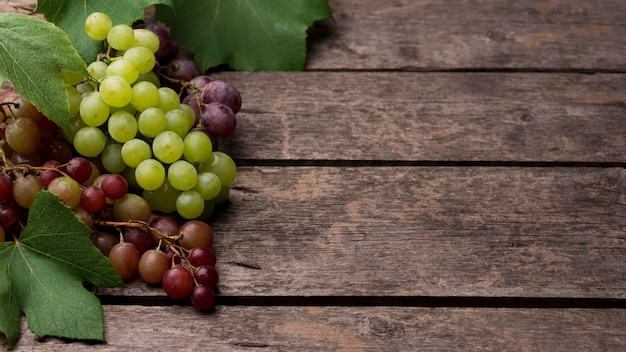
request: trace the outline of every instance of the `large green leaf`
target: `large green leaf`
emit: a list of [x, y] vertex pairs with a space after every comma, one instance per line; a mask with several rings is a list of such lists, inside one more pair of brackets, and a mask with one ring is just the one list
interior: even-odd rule
[[107, 14], [111, 19], [114, 25], [121, 24], [131, 24], [136, 20], [144, 18], [144, 12], [145, 8], [153, 4], [161, 4], [169, 6], [173, 6], [173, 0], [38, 0], [36, 12], [43, 14], [47, 20], [54, 23], [66, 32], [78, 50], [82, 58], [88, 63], [94, 61], [98, 53], [102, 48], [102, 42], [95, 41], [86, 35], [84, 27], [84, 22], [88, 15], [97, 11]]
[[193, 0], [176, 0], [176, 11], [162, 6], [157, 6], [156, 17], [166, 23], [171, 29], [172, 34], [184, 48], [196, 53], [196, 61], [202, 70], [222, 64], [227, 64], [233, 69], [251, 71], [283, 71], [304, 69], [306, 61], [306, 31], [314, 21], [331, 17], [331, 11], [326, 0], [207, 0], [203, 1]]
[[29, 329], [38, 336], [54, 336], [75, 339], [104, 341], [104, 334], [102, 308], [98, 298], [83, 287], [83, 281], [102, 287], [111, 287], [124, 285], [112, 264], [91, 242], [89, 238], [91, 231], [74, 215], [70, 209], [60, 203], [57, 197], [49, 191], [41, 191], [36, 197], [29, 211], [27, 226], [17, 242], [0, 242], [0, 332], [5, 334], [11, 347], [19, 340], [20, 326], [20, 312], [24, 312], [28, 322]]
[[32, 16], [13, 13], [0, 13], [0, 82], [7, 80], [11, 82], [17, 92], [21, 94], [23, 98], [33, 104], [43, 113], [58, 125], [69, 131], [70, 110], [67, 93], [63, 80], [63, 70], [87, 76], [85, 63], [81, 59], [68, 37], [62, 30], [50, 23]]

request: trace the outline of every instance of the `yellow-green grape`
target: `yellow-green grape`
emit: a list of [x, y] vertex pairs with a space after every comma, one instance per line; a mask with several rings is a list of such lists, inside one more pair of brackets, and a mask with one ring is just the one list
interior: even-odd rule
[[180, 193], [176, 201], [176, 207], [178, 214], [182, 217], [186, 219], [196, 219], [202, 214], [204, 210], [205, 202], [201, 195], [197, 192], [193, 190], [188, 190]]
[[130, 103], [132, 96], [132, 88], [128, 82], [122, 78], [117, 76], [109, 76], [104, 79], [99, 86], [99, 90], [102, 100], [111, 106], [116, 107], [123, 107]]
[[123, 58], [127, 59], [133, 62], [137, 65], [138, 70], [140, 74], [150, 72], [154, 68], [156, 61], [154, 54], [148, 48], [141, 46], [133, 47], [126, 50], [124, 54], [123, 53]]
[[149, 144], [145, 141], [141, 139], [135, 138], [126, 142], [122, 145], [121, 152], [121, 156], [124, 161], [126, 165], [132, 168], [136, 168], [139, 164], [145, 160], [152, 158], [152, 150]]
[[89, 126], [99, 126], [103, 124], [107, 121], [110, 111], [110, 106], [102, 98], [99, 92], [88, 92], [83, 97], [80, 103], [79, 112], [82, 120]]
[[70, 117], [72, 117], [78, 113], [80, 105], [82, 98], [80, 93], [75, 87], [70, 85], [66, 85], [66, 87], [70, 109]]
[[179, 105], [179, 109], [183, 110], [185, 112], [188, 123], [188, 129], [193, 129], [191, 128], [195, 127], [196, 121], [196, 117], [195, 112], [191, 106], [187, 104], [182, 103]]
[[85, 21], [85, 30], [87, 35], [91, 38], [99, 41], [103, 40], [107, 38], [108, 34], [112, 27], [112, 22], [108, 15], [100, 12], [94, 12], [87, 17]]
[[178, 93], [171, 88], [167, 87], [160, 87], [159, 90], [160, 101], [158, 106], [164, 113], [168, 111], [179, 107], [180, 103], [180, 98]]
[[167, 178], [171, 185], [177, 190], [184, 191], [192, 189], [196, 184], [198, 180], [198, 174], [196, 168], [192, 164], [187, 161], [183, 160], [178, 160], [170, 165], [167, 171]]
[[139, 71], [136, 63], [128, 59], [122, 57], [115, 60], [109, 64], [106, 70], [106, 76], [117, 76], [122, 78], [128, 82], [129, 84], [133, 84], [137, 79], [139, 75]]
[[85, 80], [84, 76], [80, 74], [68, 71], [63, 70], [62, 72], [63, 78], [63, 82], [67, 85], [76, 85], [81, 82]]
[[205, 200], [211, 200], [217, 197], [220, 193], [222, 188], [221, 181], [217, 175], [213, 173], [207, 172], [202, 172], [198, 174], [198, 179], [196, 185], [192, 188], [201, 194]]
[[234, 162], [230, 156], [222, 152], [216, 151], [212, 153], [212, 158], [201, 164], [198, 168], [198, 172], [211, 172], [216, 174], [220, 179], [222, 183], [222, 187], [228, 186], [235, 180], [237, 171], [236, 166]]
[[184, 148], [184, 143], [182, 138], [174, 132], [170, 131], [163, 131], [152, 140], [152, 151], [155, 157], [160, 161], [167, 164], [170, 164], [176, 161], [182, 157]]
[[212, 143], [209, 137], [204, 132], [198, 131], [190, 131], [184, 138], [184, 151], [183, 153], [185, 160], [195, 164], [198, 163], [203, 163], [208, 160], [213, 155], [212, 148]]
[[134, 44], [135, 40], [134, 32], [131, 26], [123, 24], [118, 24], [120, 25], [113, 26], [108, 33], [106, 38], [109, 45], [113, 48], [117, 50], [125, 50], [129, 48]]
[[119, 143], [123, 143], [135, 138], [138, 130], [137, 121], [131, 113], [121, 110], [111, 114], [108, 120], [107, 124], [107, 128], [108, 132], [112, 139]]
[[104, 133], [98, 127], [86, 126], [77, 131], [73, 139], [73, 143], [74, 147], [79, 154], [86, 157], [94, 157], [100, 154], [104, 149], [106, 147], [107, 139]]
[[135, 41], [132, 47], [139, 47], [139, 46], [148, 48], [153, 54], [157, 52], [160, 46], [160, 42], [158, 36], [153, 32], [147, 29], [143, 28], [134, 29]]
[[148, 81], [141, 81], [132, 86], [133, 96], [130, 103], [136, 110], [141, 112], [149, 108], [158, 106], [160, 99], [158, 88], [152, 83]]
[[188, 133], [189, 129], [188, 125], [189, 123], [186, 113], [181, 109], [173, 109], [164, 114], [167, 121], [165, 130], [172, 131], [176, 133], [183, 139]]
[[138, 127], [139, 132], [144, 136], [150, 138], [157, 136], [160, 133], [165, 130], [167, 122], [164, 113], [160, 109], [153, 107], [148, 108], [139, 114], [137, 121]]
[[139, 164], [135, 170], [135, 179], [137, 183], [142, 189], [150, 191], [159, 188], [163, 183], [165, 179], [166, 174], [165, 169], [162, 163], [154, 159], [146, 159]]
[[87, 70], [90, 76], [97, 80], [101, 80], [102, 79], [106, 76], [106, 72], [108, 65], [108, 64], [102, 61], [94, 61], [88, 65]]

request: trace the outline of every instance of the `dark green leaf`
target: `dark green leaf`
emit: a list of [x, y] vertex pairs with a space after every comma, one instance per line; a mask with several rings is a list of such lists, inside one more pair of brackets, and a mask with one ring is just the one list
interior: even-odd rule
[[60, 203], [55, 195], [48, 191], [41, 191], [30, 208], [26, 229], [16, 242], [0, 243], [0, 331], [6, 335], [10, 345], [14, 345], [19, 339], [20, 325], [20, 311], [25, 313], [30, 330], [38, 336], [53, 336], [76, 339], [104, 341], [102, 308], [97, 297], [83, 287], [83, 283], [87, 282], [100, 287], [124, 286], [116, 271], [109, 261], [89, 240], [91, 231], [77, 219], [70, 209]]
[[196, 53], [196, 61], [202, 70], [222, 64], [227, 64], [233, 69], [250, 71], [259, 70], [266, 71], [301, 70], [305, 68], [306, 48], [306, 31], [314, 21], [331, 17], [331, 11], [326, 0], [239, 0], [217, 1], [179, 0], [176, 3], [176, 11], [162, 6], [157, 6], [157, 17], [169, 26], [173, 35], [184, 48]]
[[69, 131], [70, 108], [66, 89], [63, 80], [63, 70], [87, 76], [86, 67], [65, 33], [51, 23], [42, 20], [32, 16], [10, 13], [0, 13], [0, 81], [8, 80], [12, 83], [16, 91], [22, 95], [25, 100], [33, 104], [43, 113], [58, 125]]

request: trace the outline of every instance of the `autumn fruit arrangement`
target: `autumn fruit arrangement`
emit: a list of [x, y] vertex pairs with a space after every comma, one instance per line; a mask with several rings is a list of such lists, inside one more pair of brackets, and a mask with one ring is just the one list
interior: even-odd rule
[[[214, 310], [219, 279], [211, 218], [229, 199], [231, 186], [238, 174], [234, 160], [219, 148], [219, 141], [234, 134], [242, 104], [241, 94], [233, 85], [207, 74], [209, 68], [225, 64], [236, 70], [301, 70], [304, 66], [305, 30], [314, 20], [331, 17], [326, 0], [313, 0], [274, 14], [274, 5], [252, 0], [243, 12], [236, 3], [207, 2], [200, 12], [188, 5], [197, 0], [154, 0], [139, 2], [93, 2], [38, 0], [28, 14], [0, 13], [0, 145], [0, 344], [11, 348], [19, 341], [22, 317], [35, 335], [104, 342], [104, 324], [101, 304], [93, 292], [93, 288], [122, 287], [134, 280], [162, 289], [168, 298], [195, 307], [198, 313]], [[287, 30], [270, 25], [278, 21], [294, 24]], [[250, 21], [233, 21], [232, 14], [247, 17]], [[241, 28], [243, 34], [234, 42], [230, 36]], [[215, 26], [197, 25], [210, 19]], [[145, 11], [150, 4], [152, 15]]]
[[18, 241], [26, 219], [22, 219], [41, 190], [50, 191], [92, 231], [91, 241], [110, 261], [123, 281], [138, 276], [149, 284], [161, 284], [167, 295], [174, 299], [190, 298], [194, 307], [203, 311], [213, 307], [218, 279], [215, 254], [211, 248], [214, 236], [210, 225], [203, 221], [213, 214], [215, 207], [228, 199], [229, 187], [236, 177], [236, 165], [229, 156], [215, 149], [218, 139], [230, 136], [236, 128], [236, 115], [241, 107], [241, 94], [230, 84], [200, 73], [194, 61], [186, 56], [180, 56], [176, 42], [165, 28], [156, 24], [114, 25], [107, 14], [96, 12], [86, 17], [85, 30], [90, 39], [105, 42], [104, 51], [87, 66], [88, 77], [68, 73], [64, 76], [70, 108], [69, 131], [64, 131], [11, 88], [0, 96], [3, 118], [0, 184], [0, 240]]

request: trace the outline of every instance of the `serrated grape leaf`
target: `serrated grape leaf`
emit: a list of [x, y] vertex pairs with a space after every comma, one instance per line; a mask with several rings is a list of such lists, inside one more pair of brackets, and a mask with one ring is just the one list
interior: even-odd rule
[[29, 211], [27, 226], [17, 242], [0, 242], [0, 332], [5, 334], [10, 346], [14, 346], [19, 339], [20, 327], [20, 312], [24, 312], [30, 330], [39, 337], [52, 336], [74, 339], [104, 341], [104, 330], [102, 308], [98, 298], [83, 286], [83, 281], [101, 287], [115, 287], [125, 285], [110, 262], [91, 242], [89, 238], [91, 231], [74, 215], [70, 209], [60, 203], [57, 197], [49, 191], [40, 191], [36, 197]]
[[202, 71], [221, 64], [227, 64], [233, 69], [247, 71], [280, 71], [303, 70], [306, 62], [306, 31], [314, 21], [333, 16], [326, 0], [231, 0], [225, 1], [215, 0], [211, 1], [201, 0], [178, 0], [176, 4], [176, 10], [157, 5], [156, 18], [167, 24], [176, 40], [186, 49], [196, 53], [195, 60]]
[[68, 34], [71, 40], [77, 48], [80, 55], [88, 64], [95, 60], [97, 55], [103, 48], [103, 43], [89, 38], [85, 32], [85, 20], [90, 13], [98, 11], [105, 13], [111, 18], [113, 25], [122, 24], [131, 25], [134, 21], [144, 18], [144, 12], [145, 8], [153, 4], [161, 4], [169, 6], [173, 6], [173, 0], [61, 0], [38, 0], [37, 5], [36, 12], [43, 14], [47, 20], [54, 23]]
[[86, 66], [67, 36], [61, 29], [50, 23], [32, 16], [14, 13], [0, 13], [0, 82], [7, 80], [11, 82], [18, 93], [27, 101], [35, 105], [38, 109], [59, 126], [69, 132], [70, 109], [67, 92], [63, 80], [63, 71], [71, 72], [87, 76]]

